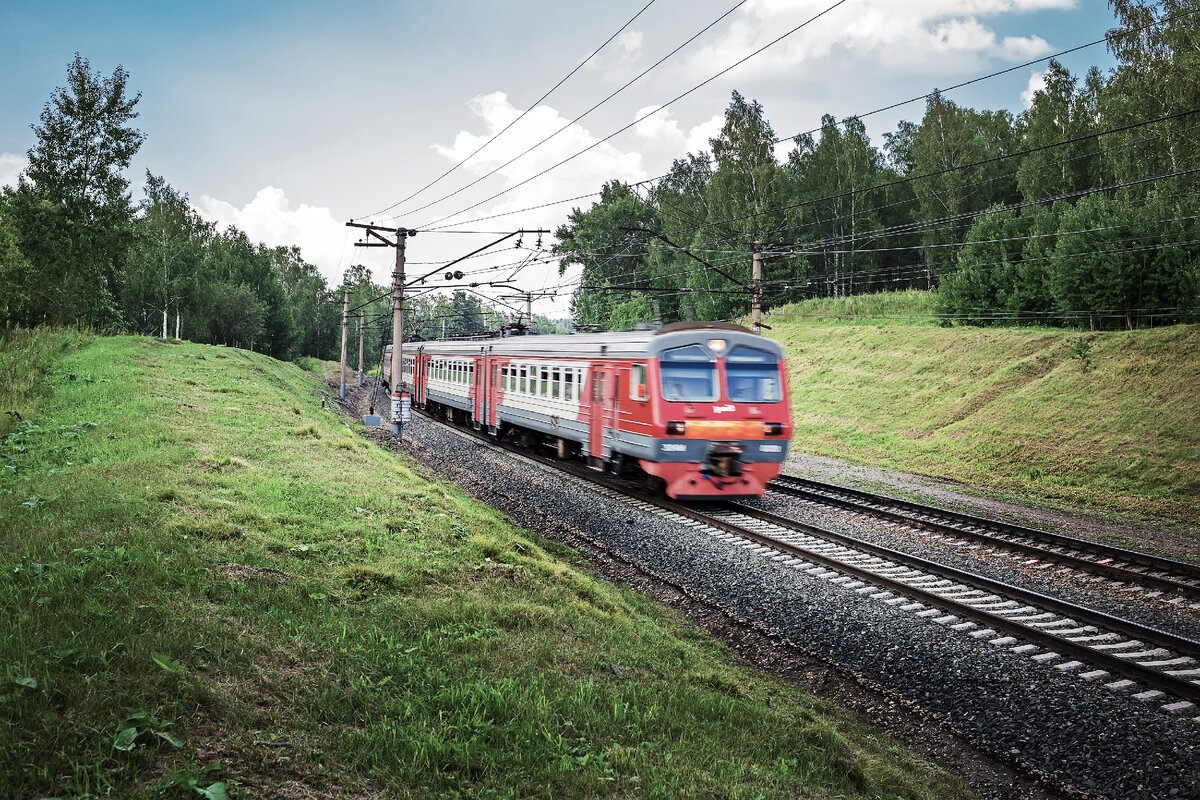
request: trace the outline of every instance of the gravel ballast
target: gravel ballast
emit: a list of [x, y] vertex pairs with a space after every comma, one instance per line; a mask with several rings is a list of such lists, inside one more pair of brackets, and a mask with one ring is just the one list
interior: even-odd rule
[[[922, 753], [932, 756], [964, 776], [983, 797], [1104, 796], [1114, 798], [1200, 798], [1200, 724], [1160, 712], [1157, 706], [1056, 671], [1009, 651], [791, 567], [754, 548], [731, 545], [700, 530], [596, 492], [569, 477], [546, 473], [544, 468], [500, 454], [419, 417], [406, 430], [402, 449], [509, 514], [519, 525], [583, 549], [597, 570], [683, 607], [695, 621], [724, 639], [748, 661], [788, 676], [859, 710]], [[857, 536], [887, 538], [878, 530], [865, 532], [851, 520], [812, 520]], [[1000, 565], [996, 576], [1025, 585], [1022, 572]], [[1112, 613], [1127, 613], [1129, 604], [1115, 599]], [[961, 567], [985, 573], [973, 558]], [[794, 507], [788, 514], [802, 519], [806, 510]]]

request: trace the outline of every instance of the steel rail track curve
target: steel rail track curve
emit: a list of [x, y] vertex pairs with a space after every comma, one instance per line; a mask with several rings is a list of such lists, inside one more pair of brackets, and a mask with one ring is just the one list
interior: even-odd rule
[[[1174, 593], [1184, 598], [1200, 599], [1200, 567], [1184, 562], [1028, 527], [840, 486], [789, 476], [779, 476], [769, 484], [768, 489], [823, 505], [831, 506], [954, 537], [983, 543], [1106, 577], [1160, 591]], [[1103, 560], [1088, 558], [1077, 553], [1089, 553]], [[1148, 571], [1133, 569], [1132, 564]], [[1044, 544], [1030, 544], [1030, 540]]]

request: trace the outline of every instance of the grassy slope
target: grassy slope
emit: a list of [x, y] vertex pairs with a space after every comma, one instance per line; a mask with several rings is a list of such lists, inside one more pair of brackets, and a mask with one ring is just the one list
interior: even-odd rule
[[[720, 647], [635, 593], [593, 579], [578, 569], [576, 553], [513, 527], [453, 489], [427, 482], [319, 407], [317, 382], [298, 368], [242, 351], [121, 337], [100, 339], [55, 361], [42, 358], [48, 376], [0, 399], [27, 418], [0, 446], [0, 792], [0, 796], [197, 797], [200, 790], [246, 797], [404, 796], [589, 797], [616, 793], [655, 797], [958, 797], [948, 780], [790, 686], [727, 666]], [[42, 348], [61, 355], [58, 340]]]
[[[1094, 333], [1048, 329], [951, 327], [896, 318], [826, 319], [808, 315], [836, 313], [885, 314], [928, 313], [927, 292], [802, 304], [771, 320], [774, 335], [789, 351], [799, 450], [1046, 497], [1093, 504], [1103, 508], [1193, 522], [1200, 511], [1200, 326], [1177, 326], [1147, 330]], [[1090, 369], [1076, 355], [1079, 340], [1090, 344]]]

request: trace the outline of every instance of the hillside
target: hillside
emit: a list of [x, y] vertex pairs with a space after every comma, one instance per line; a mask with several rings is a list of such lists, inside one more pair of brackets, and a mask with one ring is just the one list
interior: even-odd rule
[[520, 530], [452, 488], [431, 482], [321, 407], [322, 383], [297, 367], [246, 351], [128, 337], [89, 339], [71, 334], [43, 334], [0, 344], [0, 402], [11, 427], [0, 448], [0, 656], [0, 796], [241, 797], [684, 797], [957, 797], [957, 782], [904, 753], [894, 743], [781, 681], [730, 666], [722, 647], [638, 594], [592, 578], [574, 551]]
[[963, 482], [1038, 500], [1058, 500], [1153, 518], [1192, 523], [1200, 516], [1200, 325], [1126, 331], [1088, 332], [1043, 328], [944, 327], [925, 316], [932, 308], [928, 292], [815, 301], [787, 307], [771, 318], [772, 334], [789, 352], [796, 427], [795, 450]]

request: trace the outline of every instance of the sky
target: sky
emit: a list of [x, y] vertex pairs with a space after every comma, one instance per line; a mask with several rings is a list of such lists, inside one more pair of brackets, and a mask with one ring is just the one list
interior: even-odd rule
[[[390, 284], [393, 251], [353, 247], [359, 232], [344, 225], [349, 220], [416, 229], [406, 250], [409, 276], [436, 271], [425, 287], [449, 292], [439, 267], [521, 228], [554, 230], [608, 180], [643, 181], [665, 174], [674, 158], [708, 149], [734, 90], [760, 103], [779, 138], [816, 129], [824, 113], [843, 119], [1104, 38], [1115, 21], [1105, 0], [842, 0], [583, 0], [353, 0], [336, 4], [314, 0], [209, 0], [201, 4], [132, 0], [3, 0], [0, 9], [0, 184], [14, 184], [36, 139], [31, 129], [77, 51], [105, 76], [122, 64], [140, 99], [136, 124], [147, 136], [127, 175], [136, 202], [148, 170], [186, 194], [201, 216], [272, 246], [296, 244], [334, 287], [350, 264], [367, 264], [379, 284]], [[567, 317], [573, 272], [559, 277], [557, 265], [538, 263], [554, 238], [532, 234], [512, 238], [459, 265], [475, 282], [512, 278], [509, 289], [481, 289], [489, 298], [521, 292], [558, 292], [535, 301], [534, 312]], [[1019, 113], [1027, 107], [1046, 63], [1039, 62], [946, 94], [960, 105]], [[863, 119], [875, 145], [902, 120], [920, 121], [925, 106], [919, 101]], [[1059, 59], [1075, 74], [1114, 65], [1102, 43]], [[699, 33], [691, 42], [621, 91], [621, 87]]]

